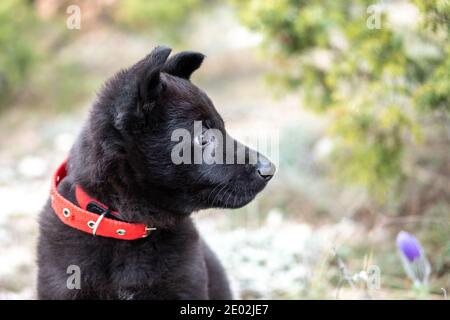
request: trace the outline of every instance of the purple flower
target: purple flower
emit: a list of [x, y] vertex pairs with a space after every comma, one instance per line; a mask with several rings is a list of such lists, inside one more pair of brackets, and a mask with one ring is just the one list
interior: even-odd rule
[[428, 279], [431, 272], [431, 267], [419, 242], [414, 236], [402, 230], [398, 235], [396, 241], [397, 246], [400, 254], [405, 271], [409, 277], [413, 280], [415, 285], [427, 285]]
[[411, 262], [412, 262], [421, 256], [421, 247], [419, 241], [412, 235], [404, 231], [401, 231], [398, 235], [396, 240], [397, 246], [401, 253]]

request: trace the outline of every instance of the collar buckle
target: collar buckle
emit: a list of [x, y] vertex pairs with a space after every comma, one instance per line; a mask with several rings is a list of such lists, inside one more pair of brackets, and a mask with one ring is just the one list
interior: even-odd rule
[[101, 214], [95, 222], [92, 220], [88, 221], [87, 226], [92, 229], [92, 232], [93, 236], [96, 236], [96, 233], [99, 226], [101, 222], [104, 217], [108, 212], [107, 210]]
[[157, 230], [157, 228], [153, 227], [146, 226], [145, 229], [145, 234], [141, 237], [145, 238], [149, 235], [151, 231]]

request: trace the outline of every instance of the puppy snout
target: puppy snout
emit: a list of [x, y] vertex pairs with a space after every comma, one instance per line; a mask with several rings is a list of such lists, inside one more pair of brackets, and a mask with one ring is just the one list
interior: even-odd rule
[[259, 176], [261, 177], [267, 182], [272, 178], [275, 173], [276, 169], [275, 165], [268, 159], [264, 156], [259, 154], [258, 156], [258, 160], [256, 165], [256, 169]]

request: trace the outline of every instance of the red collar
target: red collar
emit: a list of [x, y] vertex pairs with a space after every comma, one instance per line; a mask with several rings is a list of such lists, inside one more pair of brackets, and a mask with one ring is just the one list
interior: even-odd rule
[[62, 196], [58, 191], [57, 186], [67, 175], [67, 159], [58, 168], [53, 177], [50, 194], [52, 207], [60, 220], [67, 225], [71, 227], [94, 235], [119, 239], [124, 240], [133, 240], [147, 237], [150, 231], [156, 229], [147, 227], [145, 224], [129, 223], [107, 217], [107, 215], [118, 216], [117, 212], [111, 211], [105, 205], [86, 194], [82, 188], [77, 185], [75, 192], [77, 201], [79, 206], [74, 204]]

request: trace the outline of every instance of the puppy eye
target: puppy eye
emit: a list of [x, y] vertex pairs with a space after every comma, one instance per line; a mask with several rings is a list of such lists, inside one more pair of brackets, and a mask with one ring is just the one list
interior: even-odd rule
[[202, 146], [203, 147], [207, 145], [212, 141], [214, 140], [213, 137], [213, 136], [208, 137], [206, 134], [206, 131], [203, 131], [202, 133], [198, 135], [194, 138], [194, 142], [198, 145]]

